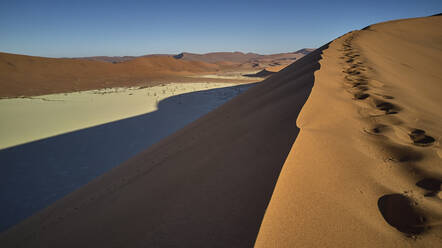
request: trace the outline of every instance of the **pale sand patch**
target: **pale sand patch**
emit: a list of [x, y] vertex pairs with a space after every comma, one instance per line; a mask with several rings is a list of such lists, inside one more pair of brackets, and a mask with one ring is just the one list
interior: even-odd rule
[[233, 86], [239, 84], [229, 83], [172, 83], [146, 88], [133, 87], [129, 88], [116, 88], [47, 95], [29, 98], [0, 99], [0, 149], [2, 149], [49, 137], [130, 117], [156, 111], [158, 102], [172, 96], [197, 91]]

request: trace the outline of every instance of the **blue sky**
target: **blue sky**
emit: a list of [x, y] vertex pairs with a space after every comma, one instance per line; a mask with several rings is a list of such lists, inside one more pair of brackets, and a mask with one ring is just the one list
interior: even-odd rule
[[159, 1], [113, 1], [53, 0], [44, 1], [0, 0], [0, 51], [4, 52], [51, 57], [71, 57], [105, 55], [109, 56], [138, 55], [157, 53], [178, 53], [183, 51], [201, 53], [217, 51], [232, 51], [255, 52], [263, 54], [294, 51], [306, 47], [317, 47], [351, 30], [362, 28], [370, 24], [388, 20], [431, 15], [442, 12], [442, 0], [358, 1], [328, 1], [324, 0], [292, 1], [269, 0], [265, 1], [218, 0], [192, 1], [181, 0]]

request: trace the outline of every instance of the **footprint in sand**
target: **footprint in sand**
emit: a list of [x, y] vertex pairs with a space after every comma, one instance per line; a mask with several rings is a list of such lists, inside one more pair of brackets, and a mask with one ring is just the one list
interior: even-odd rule
[[383, 134], [389, 127], [385, 125], [379, 124], [376, 125], [370, 128], [364, 128], [363, 131], [371, 135], [375, 135], [379, 136], [383, 135]]
[[394, 99], [394, 97], [393, 96], [385, 95], [379, 95], [385, 99]]
[[413, 129], [409, 135], [411, 140], [412, 140], [414, 145], [421, 146], [428, 146], [432, 145], [435, 141], [436, 140], [432, 137], [427, 135], [425, 135], [425, 131], [420, 129]]
[[362, 100], [368, 98], [370, 95], [366, 93], [360, 92], [358, 92], [354, 94], [354, 99], [358, 100]]
[[346, 73], [352, 75], [359, 75], [360, 73], [360, 71], [353, 69], [350, 69], [346, 70]]
[[416, 187], [417, 186], [424, 189], [428, 191], [424, 196], [429, 197], [437, 195], [437, 194], [441, 189], [442, 184], [442, 180], [441, 180], [434, 178], [424, 178], [416, 183]]
[[376, 104], [376, 108], [383, 111], [387, 114], [396, 114], [398, 113], [397, 108], [398, 110], [397, 106], [396, 106], [389, 102], [383, 101], [378, 101]]
[[390, 159], [392, 161], [403, 163], [406, 162], [414, 162], [421, 161], [423, 157], [422, 154], [407, 146], [400, 145], [393, 143], [389, 143], [391, 144], [385, 144], [384, 147], [385, 151], [389, 153]]
[[383, 196], [378, 199], [378, 206], [379, 210], [387, 223], [394, 227], [399, 231], [408, 235], [416, 235], [421, 233], [425, 230], [424, 226], [425, 218], [417, 212], [413, 206], [412, 201], [407, 197], [403, 195], [399, 194], [389, 194]]
[[355, 88], [361, 92], [368, 91], [369, 89], [369, 87], [365, 85], [356, 85], [358, 86], [353, 86], [353, 88]]

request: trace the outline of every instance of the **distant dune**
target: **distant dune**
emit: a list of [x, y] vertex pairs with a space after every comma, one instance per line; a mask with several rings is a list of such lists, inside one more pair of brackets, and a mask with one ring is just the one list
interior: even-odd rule
[[309, 53], [315, 49], [311, 49], [306, 48], [290, 53], [283, 53], [267, 55], [262, 55], [254, 53], [228, 52], [222, 52], [202, 54], [184, 53], [179, 54], [173, 57], [178, 59], [190, 61], [199, 61], [211, 63], [225, 62], [238, 63], [243, 67], [264, 68], [270, 66], [287, 65]]
[[151, 86], [166, 82], [175, 82], [198, 81], [197, 77], [186, 78], [193, 75], [237, 71], [255, 71], [270, 66], [288, 65], [306, 54], [310, 49], [303, 49], [298, 52], [269, 55], [234, 53], [222, 53], [196, 54], [184, 53], [175, 56], [169, 55], [148, 55], [137, 57], [126, 56], [122, 57], [109, 57], [103, 56], [79, 58], [65, 58], [59, 59], [0, 53], [0, 97], [6, 97], [29, 96], [106, 88], [110, 87]]
[[[0, 235], [0, 247], [292, 247], [439, 247], [442, 233], [441, 208], [442, 151], [440, 145], [442, 134], [442, 70], [442, 16], [400, 20], [372, 25], [361, 30], [348, 33], [317, 49], [235, 98], [52, 205]], [[190, 61], [213, 71], [212, 64], [182, 59], [161, 61], [191, 71]], [[136, 65], [163, 67], [153, 62], [132, 60]]]
[[255, 60], [276, 60], [280, 59], [296, 60], [314, 50], [310, 48], [305, 48], [294, 52], [265, 55], [254, 53], [230, 52], [217, 52], [202, 54], [191, 53], [185, 52], [175, 55], [167, 54], [158, 54], [138, 56], [101, 56], [85, 57], [73, 58], [76, 59], [83, 59], [99, 61], [118, 63], [135, 59], [137, 58], [155, 56], [172, 56], [177, 59], [180, 59], [192, 61], [198, 61], [210, 63], [224, 62], [241, 63], [246, 63]]
[[276, 72], [269, 71], [266, 69], [264, 69], [256, 73], [252, 74], [246, 74], [243, 76], [252, 77], [268, 77], [276, 73]]
[[205, 73], [214, 72], [227, 67], [196, 61], [185, 61], [177, 60], [170, 56], [154, 56], [138, 58], [124, 62], [115, 64], [99, 61], [93, 61], [81, 59], [60, 59], [37, 57], [0, 53], [0, 97], [29, 96], [65, 92], [69, 92], [123, 86], [146, 85], [154, 85], [156, 82], [181, 81], [186, 79], [182, 76], [191, 75], [198, 73]]

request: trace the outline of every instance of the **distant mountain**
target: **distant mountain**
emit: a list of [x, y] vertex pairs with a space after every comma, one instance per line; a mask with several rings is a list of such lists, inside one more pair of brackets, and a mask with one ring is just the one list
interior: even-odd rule
[[205, 62], [208, 63], [222, 63], [245, 64], [249, 64], [253, 67], [258, 67], [263, 68], [269, 66], [276, 66], [284, 64], [288, 64], [296, 60], [314, 50], [310, 48], [305, 48], [295, 52], [264, 55], [253, 53], [231, 52], [217, 52], [202, 54], [184, 52], [176, 55], [164, 54], [160, 54], [137, 56], [104, 56], [82, 57], [75, 59], [84, 59], [96, 61], [101, 61], [113, 63], [120, 63], [142, 57], [159, 56], [173, 56], [173, 58], [180, 60]]
[[90, 57], [78, 57], [74, 59], [83, 59], [95, 61], [101, 61], [105, 62], [118, 63], [131, 60], [137, 58], [136, 56], [94, 56]]
[[253, 53], [231, 52], [219, 52], [203, 54], [186, 53], [184, 52], [174, 56], [174, 58], [181, 60], [193, 61], [197, 61], [211, 63], [236, 63], [240, 67], [246, 69], [248, 68], [253, 69], [262, 69], [267, 67], [282, 66], [288, 65], [309, 53], [315, 49], [305, 48], [295, 52], [264, 55]]
[[70, 59], [82, 59], [94, 61], [99, 61], [113, 63], [119, 63], [129, 61], [135, 59], [144, 57], [161, 56], [172, 56], [174, 55], [164, 54], [150, 54], [152, 55], [134, 56], [101, 56], [81, 57], [74, 57]]
[[212, 53], [200, 54], [188, 53], [184, 52], [174, 56], [177, 59], [179, 59], [191, 61], [201, 61], [210, 63], [225, 62], [244, 63], [250, 60], [258, 57], [262, 55], [254, 53], [231, 52], [216, 52]]
[[303, 48], [305, 49], [301, 49], [293, 53], [300, 53], [305, 55], [315, 50], [316, 49], [308, 48]]

